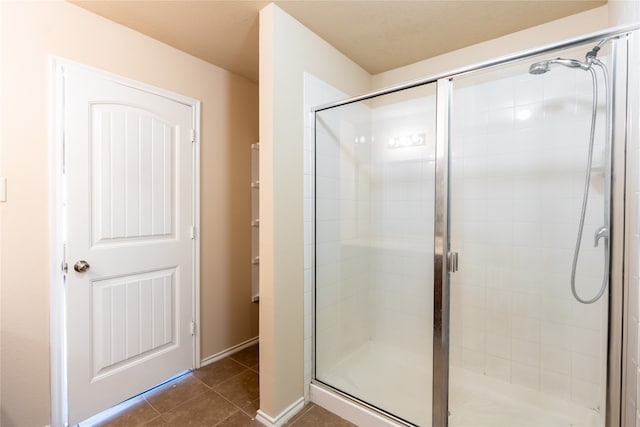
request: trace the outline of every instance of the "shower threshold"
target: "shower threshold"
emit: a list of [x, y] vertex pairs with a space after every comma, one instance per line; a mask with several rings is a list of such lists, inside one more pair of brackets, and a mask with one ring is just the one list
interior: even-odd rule
[[[602, 416], [599, 412], [542, 392], [516, 385], [457, 367], [450, 367], [449, 427], [597, 427], [603, 425]], [[422, 363], [417, 363], [418, 355], [414, 353], [402, 352], [385, 343], [369, 341], [337, 363], [321, 378], [321, 382], [355, 397], [372, 406], [383, 408], [398, 417], [420, 426], [430, 426], [432, 421], [431, 406], [431, 373], [429, 369], [413, 368], [419, 366], [431, 367], [430, 359], [422, 358]], [[361, 415], [352, 419], [353, 422], [362, 422]], [[342, 413], [347, 419], [349, 415]]]

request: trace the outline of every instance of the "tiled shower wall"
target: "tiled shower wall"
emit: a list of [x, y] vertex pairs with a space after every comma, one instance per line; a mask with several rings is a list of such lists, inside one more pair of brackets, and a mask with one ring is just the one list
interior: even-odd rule
[[[371, 340], [383, 345], [400, 349], [424, 361], [429, 366], [432, 356], [433, 302], [433, 259], [435, 152], [435, 86], [431, 85], [380, 98], [371, 108], [372, 164], [370, 172], [371, 216], [370, 244], [371, 248], [371, 279], [369, 293], [371, 312]], [[424, 139], [424, 145], [413, 146], [389, 147], [389, 139], [407, 137], [420, 134]]]
[[[606, 298], [588, 306], [576, 302], [570, 292], [570, 269], [579, 218], [589, 136], [591, 89], [589, 73], [559, 67], [542, 76], [529, 76], [526, 64], [497, 80], [454, 80], [451, 182], [452, 250], [460, 252], [460, 271], [451, 277], [451, 360], [454, 365], [597, 409], [603, 397], [606, 339]], [[603, 268], [603, 248], [593, 248], [593, 231], [603, 225], [603, 175], [597, 169], [593, 177], [580, 259], [576, 280], [581, 296], [591, 298], [600, 288]], [[602, 162], [602, 143], [596, 145], [594, 166]], [[598, 126], [598, 134], [601, 142], [604, 128]]]

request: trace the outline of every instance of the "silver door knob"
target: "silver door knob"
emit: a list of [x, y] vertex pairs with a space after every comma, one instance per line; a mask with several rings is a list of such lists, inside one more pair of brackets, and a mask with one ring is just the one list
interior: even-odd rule
[[79, 260], [81, 261], [77, 261], [74, 265], [74, 269], [76, 272], [80, 272], [80, 273], [88, 271], [90, 268], [90, 264], [87, 262], [83, 260]]

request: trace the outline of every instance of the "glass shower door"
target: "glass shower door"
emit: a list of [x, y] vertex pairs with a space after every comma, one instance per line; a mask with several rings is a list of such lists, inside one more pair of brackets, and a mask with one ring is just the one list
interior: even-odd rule
[[435, 128], [435, 84], [430, 84], [316, 112], [315, 128], [315, 204], [315, 380], [365, 404], [379, 409], [398, 419], [422, 426], [431, 426], [433, 311]]
[[[608, 294], [590, 304], [579, 303], [571, 292], [572, 265], [582, 210], [586, 175], [591, 169], [580, 254], [575, 265], [576, 292], [587, 300], [597, 295], [606, 271], [605, 252], [609, 250], [607, 240], [593, 241], [606, 222], [609, 196], [609, 149], [606, 143], [606, 109], [604, 81], [599, 73], [592, 165], [588, 166], [593, 95], [592, 75], [572, 62], [542, 63], [529, 74], [529, 68], [539, 57], [453, 79], [450, 155], [450, 249], [460, 253], [460, 271], [451, 275], [450, 328], [449, 426], [603, 426], [605, 409]], [[591, 45], [553, 55], [582, 60]], [[606, 44], [598, 55], [605, 65], [611, 58]]]

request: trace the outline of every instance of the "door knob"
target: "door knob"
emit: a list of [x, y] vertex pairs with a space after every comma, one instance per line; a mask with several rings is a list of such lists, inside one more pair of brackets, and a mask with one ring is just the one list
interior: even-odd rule
[[80, 273], [88, 271], [90, 268], [90, 264], [87, 262], [83, 260], [79, 260], [81, 261], [77, 261], [74, 265], [74, 269], [75, 271]]

